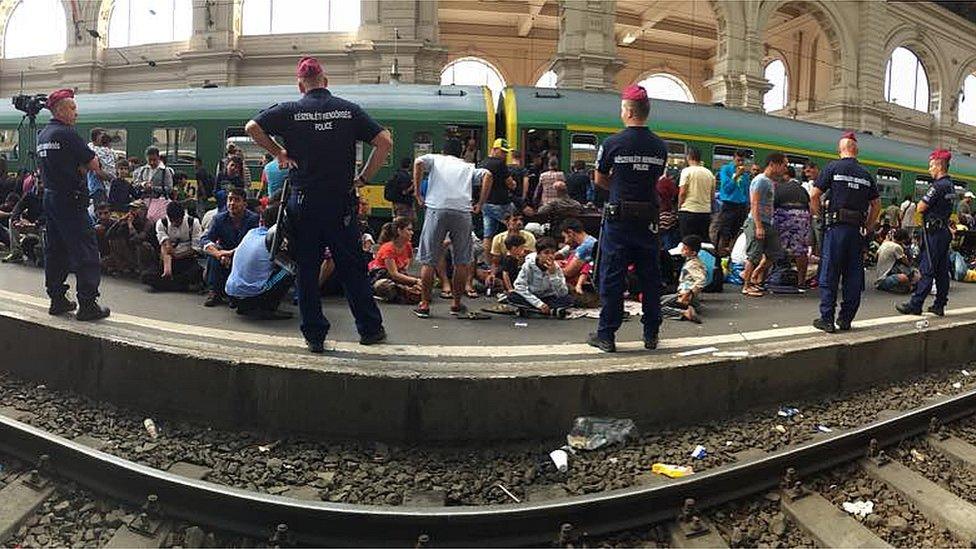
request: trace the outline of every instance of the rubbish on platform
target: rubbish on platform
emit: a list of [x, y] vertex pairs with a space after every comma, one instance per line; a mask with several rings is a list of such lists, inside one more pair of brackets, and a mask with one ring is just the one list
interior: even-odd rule
[[432, 329], [439, 329], [439, 326], [438, 325], [434, 325], [433, 324]]
[[858, 500], [854, 502], [844, 502], [841, 507], [847, 512], [861, 519], [872, 513], [874, 508], [874, 503], [870, 500], [865, 501], [861, 500]]
[[726, 447], [729, 447], [734, 445], [733, 441], [729, 440], [725, 442]]
[[652, 473], [666, 476], [670, 478], [681, 478], [693, 474], [694, 472], [693, 468], [689, 466], [682, 466], [670, 464], [658, 463], [654, 463], [651, 469]]
[[912, 456], [913, 461], [920, 462], [924, 462], [928, 459], [924, 454], [913, 448], [910, 452], [911, 458]]
[[779, 324], [777, 323], [773, 323], [772, 326], [772, 328], [779, 328]]
[[801, 415], [798, 409], [793, 407], [781, 407], [778, 411], [778, 416], [783, 417], [792, 417], [796, 415]]
[[151, 418], [146, 418], [144, 421], [144, 427], [147, 433], [151, 439], [155, 440], [158, 436], [158, 431], [156, 426], [154, 422]]
[[35, 387], [37, 388], [35, 389], [40, 390], [44, 390], [46, 389], [46, 385], [45, 384], [41, 384]]
[[516, 503], [521, 503], [521, 500], [510, 491], [503, 485], [499, 482], [494, 485], [500, 489], [509, 497]]
[[695, 459], [699, 459], [699, 460], [703, 459], [708, 456], [707, 449], [703, 446], [698, 444], [691, 454], [691, 457]]
[[929, 321], [926, 319], [922, 320], [918, 321], [914, 324], [917, 330], [922, 330], [928, 327], [929, 327]]
[[712, 353], [712, 356], [718, 357], [729, 358], [742, 358], [750, 356], [748, 351], [718, 351]]
[[787, 430], [786, 429], [783, 425], [777, 424], [773, 429], [782, 434], [786, 434]]
[[609, 459], [608, 457], [608, 462], [614, 465], [618, 463], [619, 462], [619, 458], [615, 457], [610, 457]]
[[961, 370], [962, 375], [967, 376], [967, 377], [971, 375], [971, 373], [967, 370], [963, 369], [965, 370]]
[[566, 451], [559, 449], [549, 452], [549, 456], [555, 466], [559, 472], [564, 473], [568, 471], [568, 455]]
[[627, 419], [584, 417], [575, 418], [571, 432], [567, 436], [567, 443], [573, 448], [591, 450], [610, 444], [621, 442], [636, 432], [636, 428], [633, 420]]
[[817, 425], [816, 429], [820, 432], [825, 433], [829, 433], [833, 432], [833, 429], [823, 425]]
[[275, 448], [280, 444], [280, 439], [263, 445], [259, 445], [258, 448], [259, 452], [263, 453], [267, 453]]
[[692, 356], [711, 353], [719, 350], [715, 347], [702, 347], [704, 348], [694, 349], [676, 354], [683, 357]]
[[952, 384], [952, 387], [955, 389], [961, 389], [962, 387], [962, 386], [961, 382], [956, 382]]
[[528, 326], [528, 323], [526, 322], [516, 322], [515, 321], [514, 326], [517, 327], [523, 328]]

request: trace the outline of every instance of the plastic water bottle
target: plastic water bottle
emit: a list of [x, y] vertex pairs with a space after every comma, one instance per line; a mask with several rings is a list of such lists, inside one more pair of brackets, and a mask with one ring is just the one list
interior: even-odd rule
[[146, 418], [144, 421], [144, 426], [147, 433], [151, 439], [155, 440], [158, 436], [158, 432], [156, 426], [154, 422], [151, 418]]
[[917, 330], [921, 330], [925, 329], [929, 327], [929, 322], [927, 319], [925, 319], [918, 321], [914, 324]]

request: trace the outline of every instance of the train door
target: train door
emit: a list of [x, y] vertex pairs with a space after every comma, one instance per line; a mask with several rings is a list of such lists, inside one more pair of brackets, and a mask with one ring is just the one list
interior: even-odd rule
[[902, 196], [901, 172], [883, 168], [878, 168], [876, 175], [876, 180], [879, 192], [883, 205], [900, 204]]
[[568, 169], [572, 171], [572, 166], [578, 161], [582, 161], [586, 164], [587, 168], [595, 168], [598, 148], [598, 139], [596, 135], [592, 134], [575, 133], [571, 135], [570, 143], [569, 164]]
[[559, 159], [562, 169], [568, 169], [569, 167], [560, 157], [562, 152], [560, 132], [556, 130], [546, 129], [528, 128], [523, 130], [521, 137], [524, 150], [523, 158], [526, 159], [525, 165], [530, 167], [535, 158], [542, 158], [542, 171], [548, 170], [548, 161], [553, 158]]
[[677, 141], [665, 140], [668, 151], [668, 155], [665, 173], [673, 178], [677, 179], [678, 175], [683, 168], [687, 166], [687, 144], [682, 141]]
[[483, 126], [471, 125], [451, 125], [446, 127], [445, 135], [445, 139], [455, 138], [459, 140], [462, 145], [462, 158], [468, 162], [479, 164], [486, 158], [492, 144], [487, 142]]

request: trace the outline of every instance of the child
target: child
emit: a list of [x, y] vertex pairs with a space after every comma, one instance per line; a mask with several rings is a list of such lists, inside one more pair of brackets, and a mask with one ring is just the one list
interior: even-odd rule
[[544, 236], [535, 243], [537, 252], [527, 255], [513, 286], [514, 290], [508, 293], [508, 303], [520, 307], [529, 307], [543, 314], [564, 318], [566, 309], [574, 304], [570, 296], [563, 272], [556, 263], [555, 256], [557, 245], [553, 239]]
[[412, 239], [414, 233], [412, 220], [406, 217], [397, 217], [383, 225], [380, 235], [381, 244], [375, 258], [368, 266], [368, 272], [374, 288], [374, 294], [386, 301], [399, 301], [404, 303], [417, 304], [421, 296], [421, 280], [407, 273], [413, 256]]
[[504, 240], [504, 244], [506, 251], [506, 255], [502, 256], [497, 267], [497, 271], [494, 275], [495, 285], [502, 288], [502, 296], [514, 290], [514, 282], [517, 278], [526, 254], [526, 239], [520, 234], [508, 235]]
[[681, 254], [686, 259], [682, 267], [676, 294], [667, 295], [661, 297], [662, 315], [666, 318], [691, 321], [700, 324], [701, 322], [695, 308], [699, 306], [699, 297], [704, 288], [707, 277], [705, 265], [698, 256], [701, 246], [701, 238], [696, 235], [689, 235], [681, 240]]

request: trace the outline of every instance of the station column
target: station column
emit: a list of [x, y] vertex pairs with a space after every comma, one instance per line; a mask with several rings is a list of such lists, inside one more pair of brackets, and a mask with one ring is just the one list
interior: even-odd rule
[[624, 63], [617, 57], [615, 36], [616, 0], [560, 0], [560, 30], [557, 49], [553, 69], [557, 75], [557, 83], [559, 87], [594, 90], [612, 90], [616, 88], [615, 77]]
[[193, 0], [192, 31], [188, 49], [177, 54], [185, 69], [187, 83], [192, 87], [200, 87], [211, 83], [222, 87], [235, 85], [237, 67], [243, 55], [237, 44], [237, 38], [240, 33], [241, 15], [241, 2], [216, 2], [205, 0]]
[[60, 62], [54, 64], [52, 68], [57, 72], [62, 87], [74, 89], [80, 93], [96, 93], [102, 91], [104, 67], [103, 59], [104, 48], [107, 44], [107, 33], [101, 34], [91, 22], [97, 19], [100, 2], [82, 2], [70, 9], [66, 9], [67, 47]]
[[[354, 80], [361, 83], [387, 82], [395, 78], [404, 83], [439, 83], [441, 70], [447, 59], [447, 50], [439, 45], [438, 4], [437, 0], [361, 0], [361, 21], [356, 42], [349, 47], [355, 61]], [[391, 75], [395, 59], [398, 75]]]

